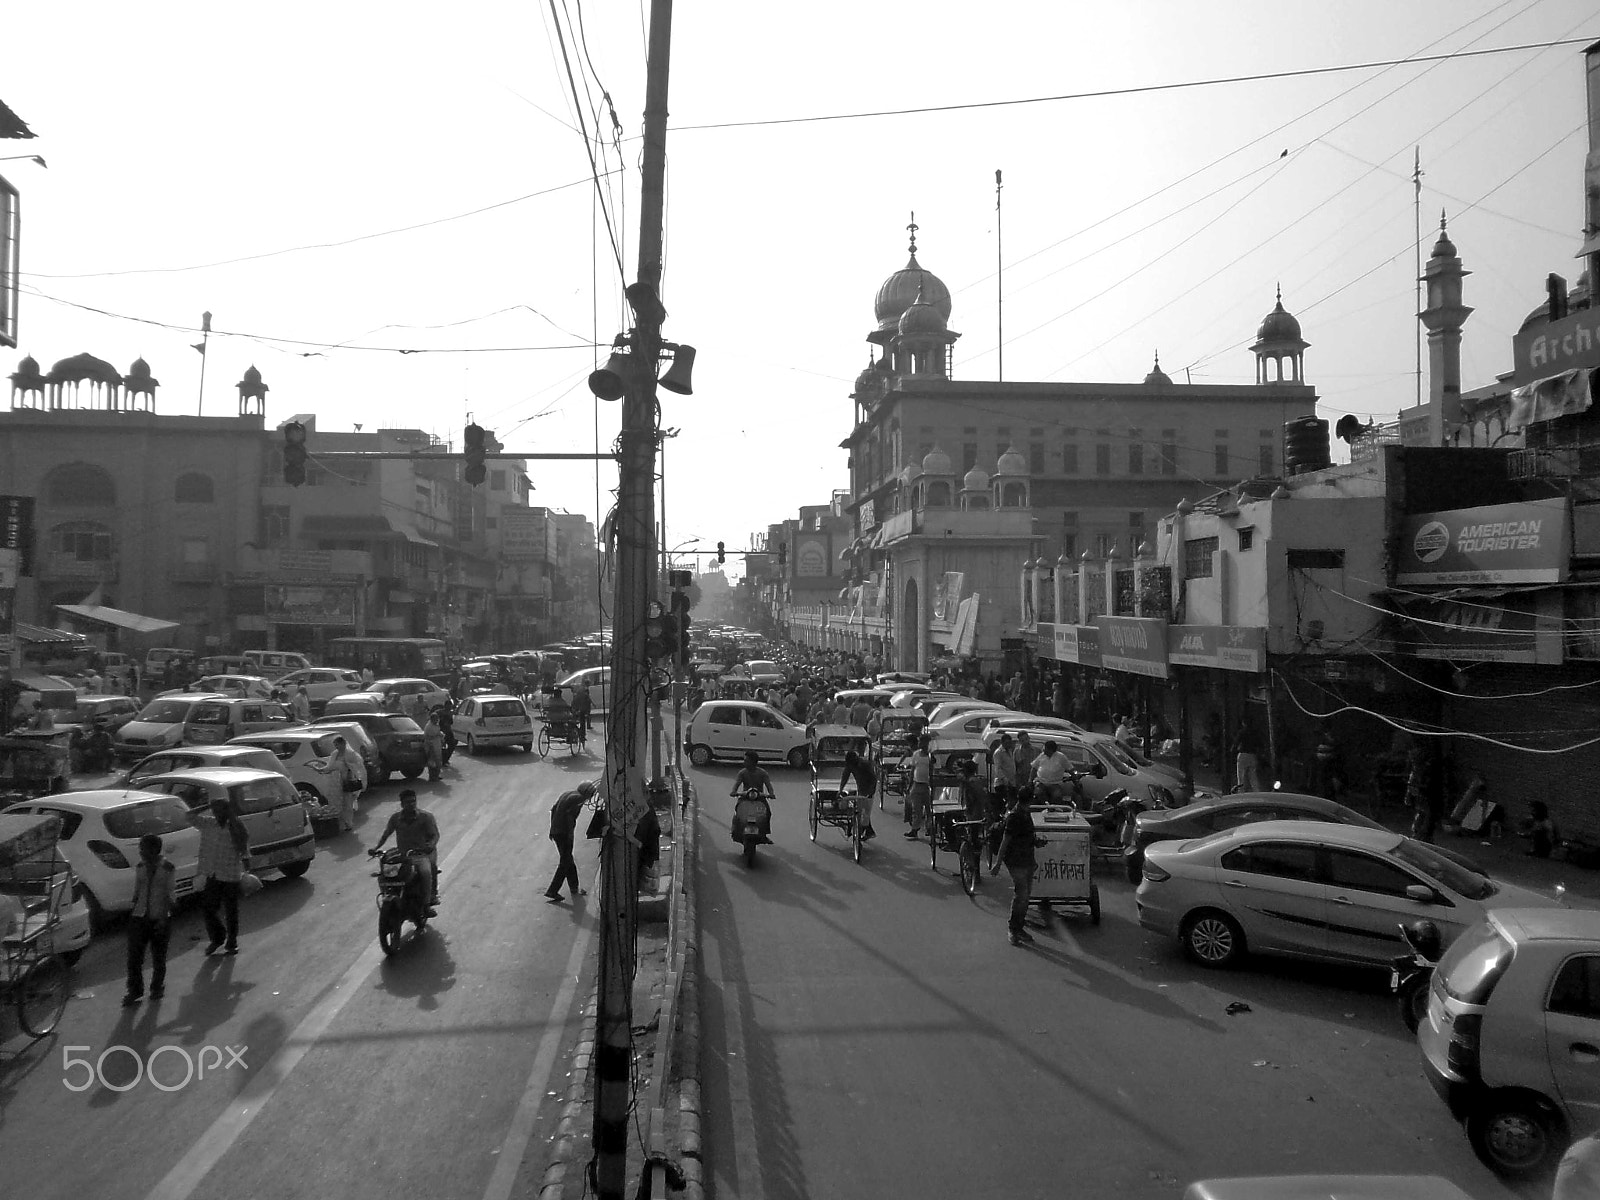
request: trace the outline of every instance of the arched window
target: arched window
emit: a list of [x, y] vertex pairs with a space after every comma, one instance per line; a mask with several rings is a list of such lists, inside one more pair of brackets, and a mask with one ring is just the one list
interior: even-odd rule
[[47, 504], [55, 506], [97, 506], [114, 507], [117, 501], [115, 485], [109, 473], [102, 468], [91, 464], [80, 462], [65, 464], [54, 469], [45, 478], [43, 490]]
[[52, 552], [70, 558], [85, 562], [110, 560], [113, 552], [113, 536], [110, 528], [95, 522], [68, 522], [57, 525], [50, 530], [49, 545]]
[[210, 477], [199, 473], [188, 473], [178, 477], [175, 483], [174, 496], [176, 503], [186, 503], [208, 504], [214, 502], [214, 486]]

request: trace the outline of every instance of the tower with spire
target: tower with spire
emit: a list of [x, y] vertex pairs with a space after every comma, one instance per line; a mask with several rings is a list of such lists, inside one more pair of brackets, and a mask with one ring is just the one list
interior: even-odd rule
[[1447, 232], [1445, 214], [1441, 212], [1439, 236], [1423, 271], [1427, 305], [1418, 315], [1427, 332], [1429, 363], [1429, 445], [1444, 445], [1445, 430], [1461, 422], [1461, 336], [1465, 320], [1474, 310], [1462, 303], [1464, 277], [1468, 275]]
[[[1304, 351], [1310, 345], [1302, 337], [1299, 321], [1283, 307], [1281, 283], [1278, 287], [1275, 309], [1261, 321], [1256, 340], [1250, 349], [1256, 356], [1256, 381], [1258, 385], [1285, 383], [1304, 384]], [[1286, 376], [1284, 367], [1286, 359], [1290, 369]]]

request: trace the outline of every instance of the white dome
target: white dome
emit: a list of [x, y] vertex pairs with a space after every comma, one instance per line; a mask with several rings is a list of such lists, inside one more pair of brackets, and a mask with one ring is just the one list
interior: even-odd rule
[[998, 459], [996, 475], [1023, 475], [1028, 473], [1028, 460], [1013, 445]]
[[975, 466], [963, 477], [963, 489], [969, 491], [988, 491], [990, 478], [986, 472]]
[[923, 473], [935, 475], [952, 475], [952, 463], [948, 455], [943, 452], [939, 447], [935, 446], [924, 458], [922, 464]]

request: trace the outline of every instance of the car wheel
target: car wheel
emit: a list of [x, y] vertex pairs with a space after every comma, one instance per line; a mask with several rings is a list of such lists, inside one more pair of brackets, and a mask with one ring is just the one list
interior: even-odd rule
[[1218, 910], [1204, 910], [1189, 917], [1184, 924], [1181, 937], [1186, 952], [1196, 961], [1205, 967], [1220, 968], [1235, 962], [1244, 952], [1244, 935], [1236, 921]]
[[297, 879], [303, 877], [308, 871], [311, 864], [311, 859], [305, 859], [286, 864], [280, 867], [281, 874], [288, 879]]
[[695, 744], [690, 751], [690, 761], [694, 766], [703, 768], [711, 764], [713, 757], [710, 747], [702, 744]]
[[391, 768], [384, 766], [379, 768], [376, 777], [376, 783], [381, 784], [386, 784], [391, 780], [393, 772]]
[[323, 798], [316, 788], [308, 783], [302, 782], [296, 785], [296, 790], [308, 812], [320, 809], [324, 806]]
[[1141, 882], [1144, 856], [1142, 851], [1136, 850], [1125, 851], [1124, 859], [1126, 876], [1129, 883], [1137, 885]]
[[1466, 1130], [1470, 1143], [1481, 1161], [1502, 1177], [1518, 1180], [1536, 1179], [1551, 1172], [1566, 1148], [1568, 1137], [1558, 1119], [1547, 1107], [1530, 1097], [1513, 1092], [1492, 1092], [1467, 1117]]
[[474, 736], [469, 733], [466, 739], [466, 747], [468, 754], [475, 757], [479, 754], [479, 746]]
[[808, 759], [808, 749], [804, 746], [797, 746], [788, 751], [787, 762], [790, 767], [798, 770], [806, 767]]
[[84, 901], [88, 911], [91, 933], [100, 933], [106, 928], [108, 917], [100, 903], [93, 893], [86, 887], [80, 884], [76, 890], [76, 895]]

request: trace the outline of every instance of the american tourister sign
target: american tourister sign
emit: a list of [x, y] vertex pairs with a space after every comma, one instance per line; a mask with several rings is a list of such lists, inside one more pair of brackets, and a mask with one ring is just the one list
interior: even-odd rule
[[1566, 580], [1570, 562], [1570, 520], [1566, 498], [1541, 500], [1417, 514], [1404, 518], [1394, 578], [1397, 584], [1465, 585], [1469, 584], [1554, 583]]

